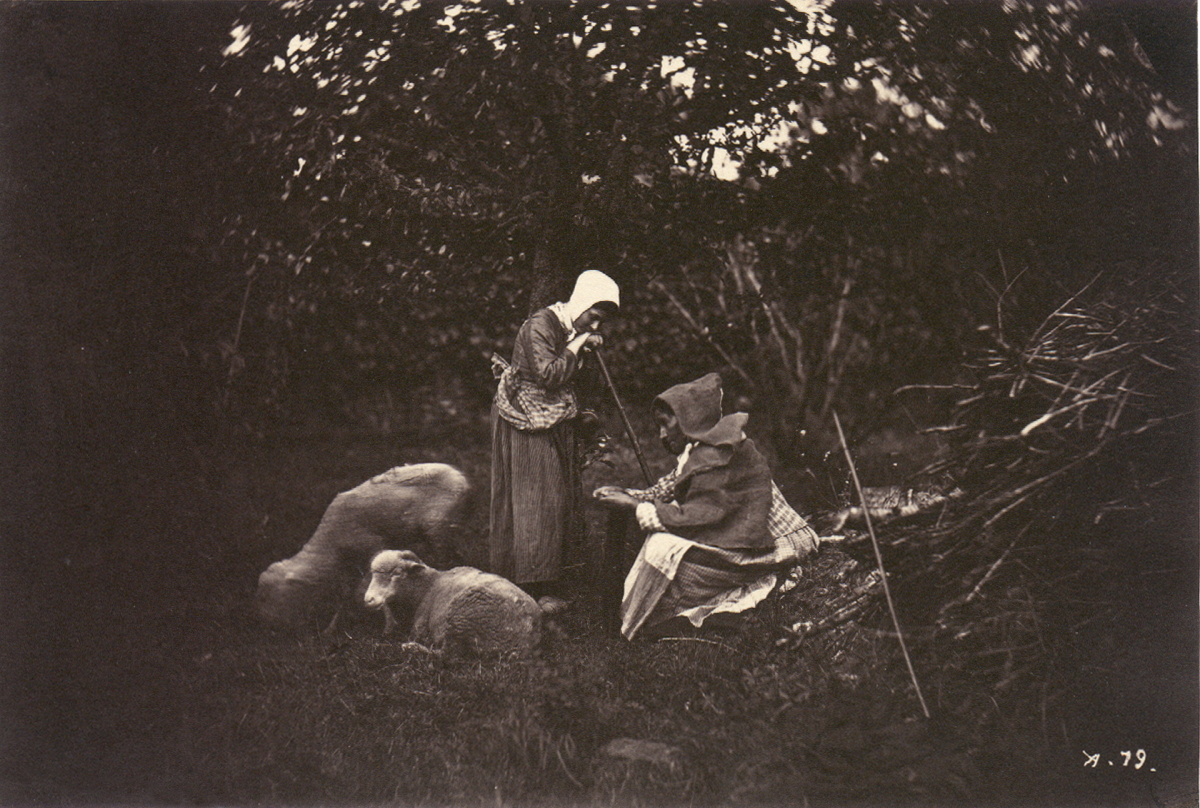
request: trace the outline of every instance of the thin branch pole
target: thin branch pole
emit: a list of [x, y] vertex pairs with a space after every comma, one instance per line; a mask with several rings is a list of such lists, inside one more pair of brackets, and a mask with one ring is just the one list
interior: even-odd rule
[[648, 486], [653, 484], [653, 480], [636, 435], [614, 385], [602, 355], [598, 349], [594, 349], [593, 352], [597, 360], [606, 383], [612, 395], [624, 427], [630, 440], [645, 480]]
[[865, 498], [837, 413], [833, 410], [832, 414], [842, 448], [846, 458], [854, 485], [863, 509], [864, 518], [869, 533], [882, 580], [883, 589], [893, 623], [895, 627], [900, 646], [925, 718], [930, 718], [930, 713], [925, 701], [909, 654], [890, 591], [881, 553]]
[[841, 340], [849, 295], [854, 283], [853, 277], [845, 277], [843, 283], [830, 332], [830, 336], [824, 353], [813, 374], [822, 372], [826, 373], [826, 385], [821, 408], [818, 418], [821, 422], [825, 420], [832, 406], [842, 379], [849, 356], [849, 351], [844, 351], [841, 357], [835, 359]]
[[[784, 316], [776, 302], [768, 300], [763, 291], [763, 285], [752, 265], [735, 261], [731, 265], [732, 271], [736, 272], [740, 271], [755, 293], [765, 314], [784, 369], [790, 371], [785, 377], [790, 392], [797, 401], [803, 401], [807, 390], [808, 376], [804, 361], [804, 344], [802, 332]], [[784, 336], [785, 331], [792, 341], [792, 356], [789, 357], [787, 341]]]
[[712, 337], [709, 329], [699, 323], [696, 319], [672, 291], [659, 281], [655, 280], [650, 283], [650, 287], [663, 293], [692, 329], [711, 346], [726, 363], [748, 384], [753, 387], [754, 381], [745, 369], [719, 344]]
[[964, 605], [972, 602], [978, 595], [984, 586], [1008, 556], [1011, 551], [1024, 531], [1021, 531], [1010, 543], [1003, 553], [991, 564], [989, 568], [972, 589], [963, 602]]
[[235, 361], [240, 344], [241, 335], [249, 298], [257, 273], [253, 267], [248, 274], [248, 278], [241, 305], [232, 345], [232, 351], [230, 357], [230, 365], [221, 399], [221, 411], [224, 412], [227, 408], [233, 382], [237, 372]]
[[1004, 515], [1028, 499], [1028, 495], [1035, 489], [1062, 475], [1084, 462], [1097, 455], [1107, 445], [1103, 443], [1097, 445], [1087, 453], [1068, 464], [1009, 493], [1009, 503], [993, 515], [983, 524], [982, 529], [990, 528], [994, 524]]

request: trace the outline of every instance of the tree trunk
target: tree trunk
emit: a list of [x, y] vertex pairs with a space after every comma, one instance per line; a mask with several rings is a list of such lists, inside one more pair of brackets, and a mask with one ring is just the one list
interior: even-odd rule
[[569, 232], [569, 221], [564, 221], [564, 217], [554, 216], [542, 226], [534, 257], [530, 287], [530, 313], [559, 300], [565, 300], [570, 291], [569, 285], [571, 273], [564, 255], [567, 251], [562, 243], [565, 233]]

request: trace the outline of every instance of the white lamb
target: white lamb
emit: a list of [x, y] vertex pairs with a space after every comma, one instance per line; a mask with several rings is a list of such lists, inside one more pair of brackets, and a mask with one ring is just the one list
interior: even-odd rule
[[452, 537], [465, 509], [470, 487], [466, 477], [454, 467], [437, 462], [395, 467], [334, 498], [311, 538], [294, 557], [271, 564], [259, 577], [257, 593], [257, 612], [265, 622], [281, 627], [300, 628], [326, 623], [345, 607], [359, 602], [356, 596], [373, 556], [387, 548], [415, 548], [436, 558], [449, 558]]
[[433, 650], [459, 656], [494, 656], [504, 654], [527, 655], [538, 645], [541, 635], [542, 609], [527, 593], [505, 578], [470, 567], [461, 567], [440, 571], [425, 565], [414, 552], [390, 550], [378, 553], [371, 564], [371, 581], [363, 599], [369, 608], [384, 610], [388, 632], [398, 625], [393, 611], [401, 611], [406, 619], [411, 614], [410, 640]]

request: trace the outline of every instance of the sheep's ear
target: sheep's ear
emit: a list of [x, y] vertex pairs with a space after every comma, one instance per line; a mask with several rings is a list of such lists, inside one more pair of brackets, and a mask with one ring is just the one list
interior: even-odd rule
[[407, 577], [416, 577], [425, 566], [419, 562], [414, 563], [408, 562], [395, 565], [391, 573], [391, 579], [397, 579]]

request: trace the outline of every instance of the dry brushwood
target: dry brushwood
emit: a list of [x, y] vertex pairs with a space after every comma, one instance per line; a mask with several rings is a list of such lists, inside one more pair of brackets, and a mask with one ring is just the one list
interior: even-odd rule
[[[1121, 537], [1138, 533], [1116, 529], [1119, 524], [1144, 525], [1186, 500], [1197, 387], [1197, 335], [1185, 295], [1157, 281], [1102, 285], [1098, 280], [1057, 308], [1023, 341], [997, 329], [993, 344], [968, 365], [951, 424], [939, 427], [953, 451], [921, 474], [952, 477], [966, 494], [939, 508], [881, 526], [879, 533], [890, 581], [910, 624], [932, 627], [977, 669], [986, 669], [1007, 686], [1017, 674], [1036, 675], [1049, 653], [1048, 627], [1084, 619], [1103, 606], [1085, 583], [1102, 578]], [[841, 549], [864, 562], [871, 557], [866, 537], [850, 534]]]
[[809, 619], [799, 621], [790, 626], [783, 627], [785, 631], [797, 638], [810, 638], [838, 628], [860, 618], [875, 603], [882, 593], [882, 576], [878, 569], [859, 567], [840, 570], [836, 578], [838, 585], [836, 591], [821, 592], [818, 597], [809, 597], [815, 611]]

